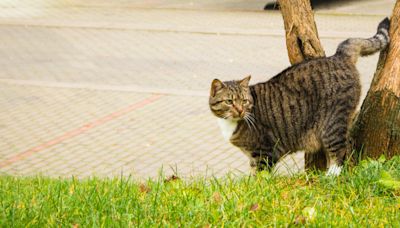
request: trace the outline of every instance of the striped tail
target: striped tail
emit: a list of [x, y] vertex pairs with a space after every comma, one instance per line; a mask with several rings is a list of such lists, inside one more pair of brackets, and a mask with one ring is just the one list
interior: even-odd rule
[[339, 45], [336, 52], [335, 56], [340, 56], [344, 58], [348, 58], [354, 65], [356, 63], [359, 56], [365, 56], [373, 54], [383, 49], [388, 45], [389, 41], [389, 33], [388, 33], [390, 22], [388, 18], [386, 18], [378, 25], [377, 32], [373, 37], [367, 39], [357, 38], [351, 38], [344, 41]]

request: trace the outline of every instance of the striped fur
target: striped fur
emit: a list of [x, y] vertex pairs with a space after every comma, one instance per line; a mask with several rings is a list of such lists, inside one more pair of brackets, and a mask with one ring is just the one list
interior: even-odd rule
[[376, 35], [368, 39], [356, 38], [351, 38], [344, 41], [337, 47], [336, 55], [341, 56], [344, 58], [348, 58], [354, 65], [357, 62], [358, 56], [365, 56], [373, 54], [385, 48], [389, 42], [389, 37], [388, 33], [389, 25], [389, 19], [385, 18], [378, 26], [378, 31]]
[[348, 131], [350, 123], [360, 98], [360, 87], [359, 74], [355, 66], [358, 55], [369, 55], [385, 48], [389, 41], [388, 32], [389, 20], [385, 19], [378, 27], [378, 32], [374, 37], [367, 39], [349, 39], [340, 44], [334, 56], [309, 60], [290, 67], [266, 82], [248, 86], [250, 76], [242, 80], [222, 82], [216, 79], [212, 83], [209, 101], [210, 109], [214, 115], [227, 121], [237, 122], [237, 126], [230, 138], [230, 142], [241, 149], [250, 159], [250, 166], [256, 170], [260, 170], [271, 167], [285, 154], [302, 150], [310, 153], [322, 150], [326, 153], [328, 160], [327, 167], [340, 167], [348, 150]]

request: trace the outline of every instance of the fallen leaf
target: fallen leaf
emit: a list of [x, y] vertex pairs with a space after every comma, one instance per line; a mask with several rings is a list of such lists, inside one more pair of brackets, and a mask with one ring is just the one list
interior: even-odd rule
[[175, 175], [171, 175], [171, 176], [165, 179], [164, 182], [167, 183], [173, 181], [180, 180], [180, 178], [179, 177]]
[[142, 183], [142, 184], [139, 185], [139, 191], [143, 193], [149, 193], [151, 190], [148, 186]]
[[241, 211], [245, 208], [245, 205], [242, 203], [238, 203], [237, 208], [240, 212]]
[[388, 188], [396, 190], [396, 189], [400, 189], [400, 181], [388, 180], [379, 180], [378, 183], [379, 183], [383, 186], [387, 188]]
[[295, 187], [299, 187], [297, 186], [302, 187], [307, 185], [307, 181], [298, 179], [298, 181], [297, 179], [293, 185]]
[[307, 220], [311, 220], [310, 221], [314, 220], [316, 215], [316, 211], [314, 207], [305, 207], [302, 211], [303, 216], [305, 216]]
[[380, 163], [384, 163], [386, 160], [385, 154], [384, 156], [383, 154], [378, 158], [378, 162]]
[[305, 224], [306, 222], [306, 218], [304, 216], [300, 215], [301, 216], [297, 216], [294, 222], [294, 224], [299, 225]]
[[389, 172], [385, 171], [381, 171], [380, 176], [380, 180], [379, 178], [378, 183], [384, 187], [395, 190], [398, 189], [400, 189], [400, 181], [396, 180], [391, 176]]
[[222, 197], [220, 193], [218, 192], [214, 192], [212, 196], [213, 200], [217, 203], [221, 203], [222, 201]]
[[289, 193], [287, 192], [282, 192], [281, 195], [282, 199], [286, 200], [287, 198], [288, 200]]
[[75, 185], [71, 185], [69, 189], [69, 194], [72, 195], [75, 191]]
[[257, 211], [259, 209], [259, 205], [260, 204], [256, 203], [254, 204], [250, 207], [250, 211]]

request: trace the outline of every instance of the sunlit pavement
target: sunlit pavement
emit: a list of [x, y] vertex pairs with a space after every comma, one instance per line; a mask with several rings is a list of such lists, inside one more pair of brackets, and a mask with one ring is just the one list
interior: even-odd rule
[[[261, 11], [264, 3], [260, 1], [203, 1], [113, 1], [94, 0], [83, 3], [77, 1], [0, 1], [0, 173], [14, 175], [76, 176], [85, 177], [94, 175], [103, 177], [120, 176], [132, 176], [136, 178], [156, 177], [161, 169], [167, 176], [175, 172], [180, 176], [220, 176], [228, 172], [248, 174], [248, 159], [238, 150], [223, 140], [215, 120], [208, 108], [208, 88], [211, 80], [216, 77], [224, 80], [238, 78], [251, 74], [253, 83], [266, 80], [289, 65], [287, 57], [282, 18], [278, 11]], [[391, 11], [394, 1], [360, 1], [352, 4], [317, 8], [316, 20], [320, 36], [327, 55], [332, 55], [338, 43], [348, 37], [369, 37], [375, 33], [378, 22]], [[377, 60], [376, 56], [361, 59], [358, 66], [362, 75], [363, 94], [365, 94], [372, 78]], [[281, 173], [287, 167], [293, 172], [303, 168], [303, 155], [299, 153], [281, 163]]]

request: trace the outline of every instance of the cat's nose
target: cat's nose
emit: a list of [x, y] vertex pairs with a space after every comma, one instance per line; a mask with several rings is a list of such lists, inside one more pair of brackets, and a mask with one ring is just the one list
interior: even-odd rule
[[241, 110], [238, 110], [239, 115], [242, 119], [245, 115], [245, 111], [243, 109], [239, 109]]

